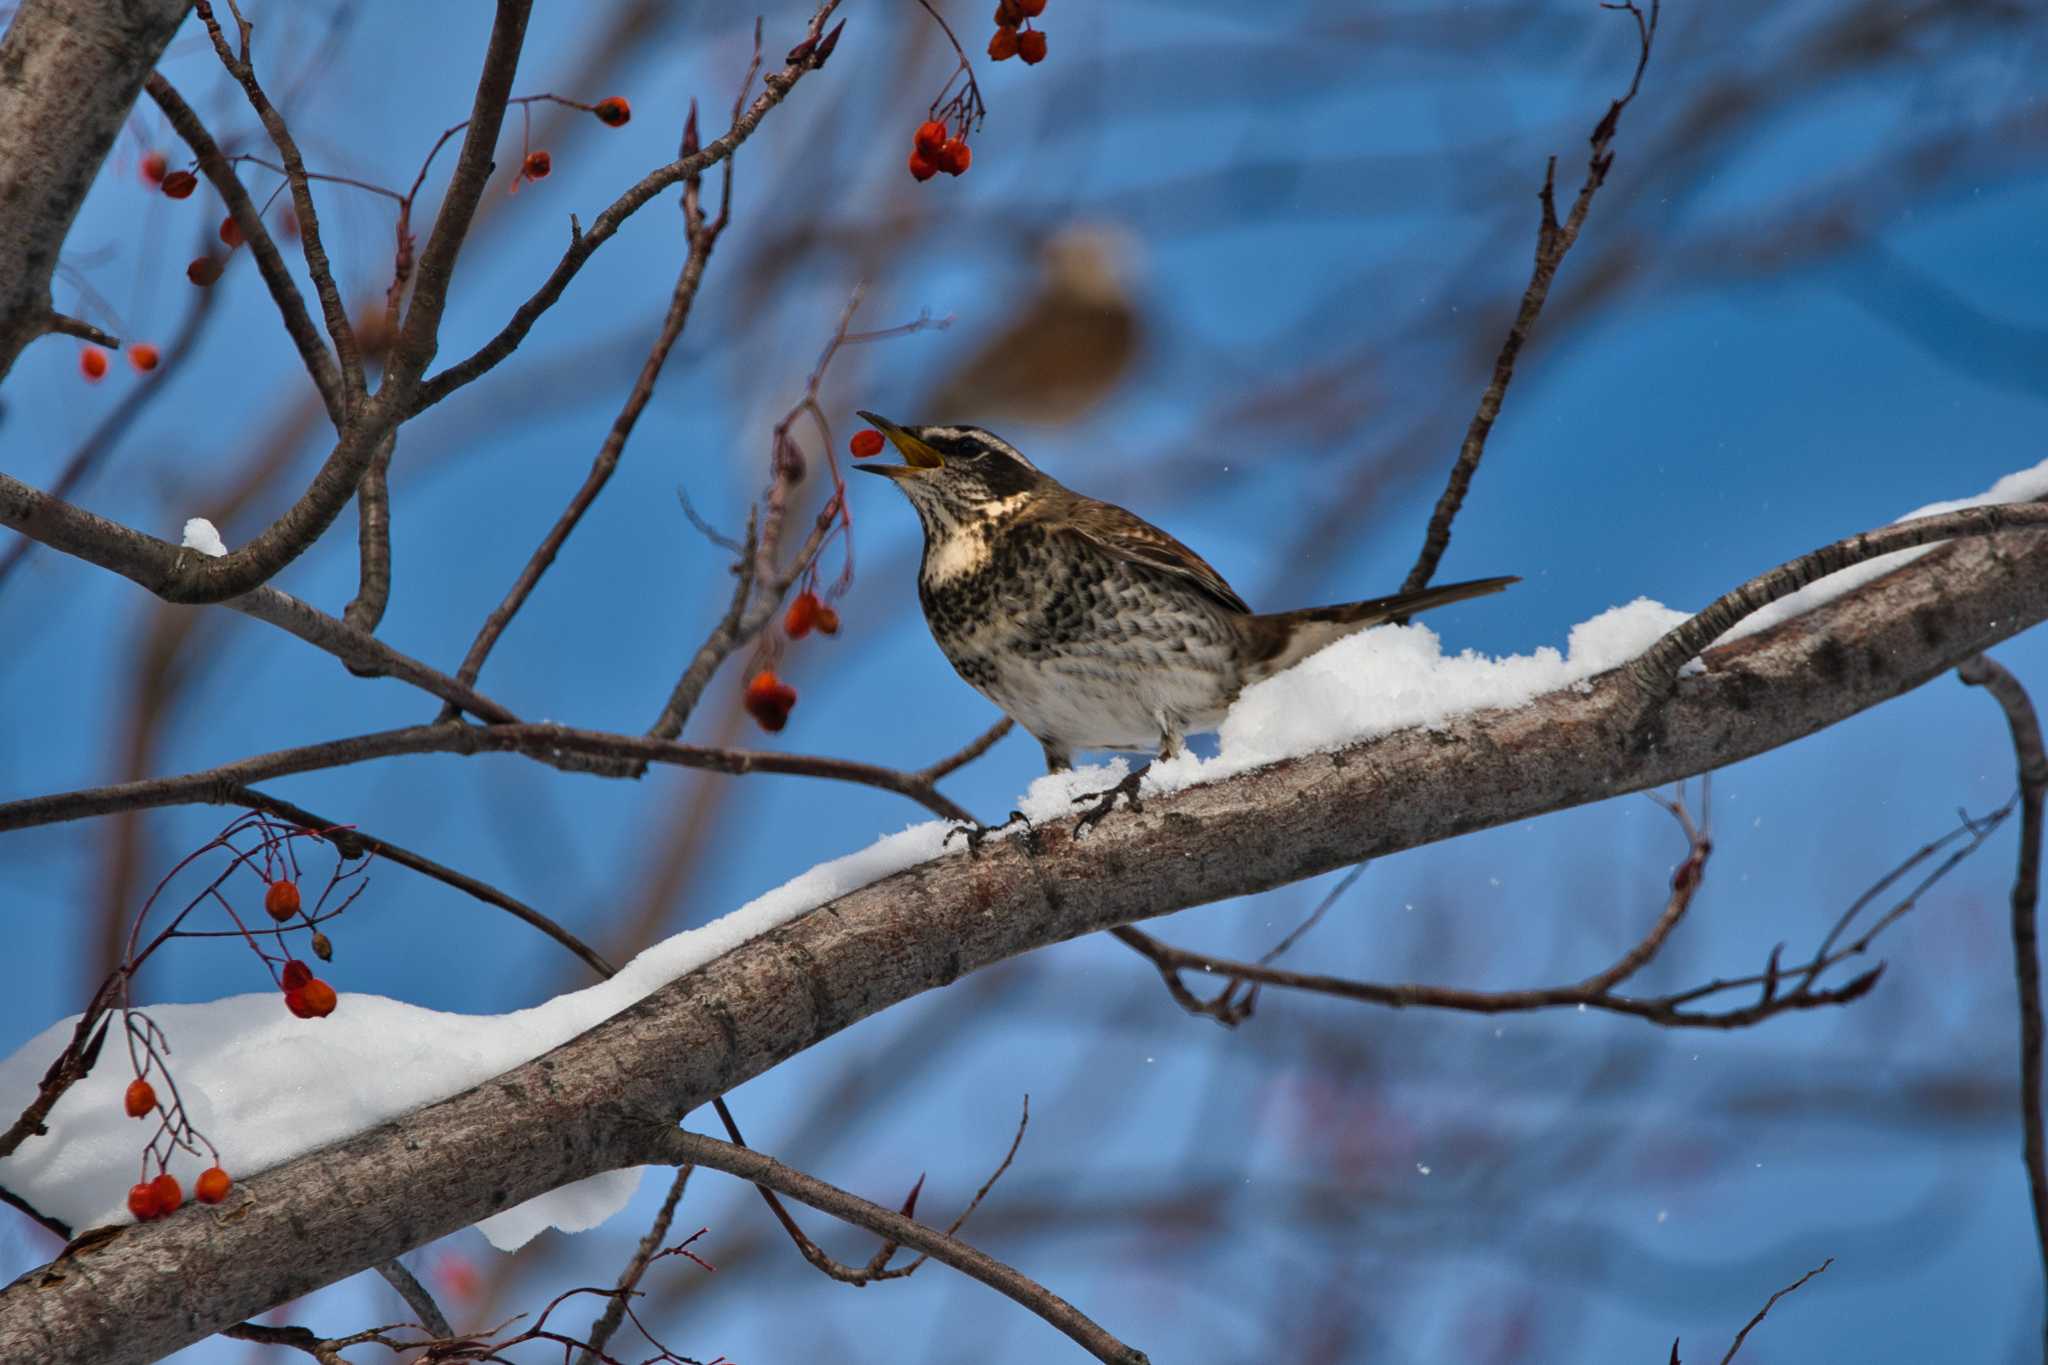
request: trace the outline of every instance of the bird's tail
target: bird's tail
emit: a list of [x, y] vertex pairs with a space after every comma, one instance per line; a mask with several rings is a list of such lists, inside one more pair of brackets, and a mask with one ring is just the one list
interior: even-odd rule
[[1519, 581], [1519, 577], [1505, 576], [1430, 587], [1407, 593], [1350, 603], [1239, 618], [1250, 648], [1251, 665], [1247, 670], [1247, 683], [1270, 677], [1340, 639], [1371, 626], [1458, 601], [1498, 592]]

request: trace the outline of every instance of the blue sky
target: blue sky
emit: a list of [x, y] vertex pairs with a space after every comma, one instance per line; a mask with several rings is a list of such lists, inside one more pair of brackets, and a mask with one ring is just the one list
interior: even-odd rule
[[[1855, 1008], [1700, 1036], [1586, 1015], [1471, 1020], [1273, 997], [1234, 1034], [1180, 1014], [1143, 964], [1107, 940], [1072, 943], [874, 1019], [735, 1093], [750, 1139], [878, 1199], [925, 1172], [949, 1214], [999, 1157], [1029, 1091], [1031, 1133], [969, 1232], [1162, 1360], [1249, 1359], [1283, 1343], [1303, 1359], [1661, 1360], [1673, 1335], [1711, 1359], [1772, 1291], [1832, 1254], [1835, 1267], [1775, 1310], [1744, 1359], [2019, 1359], [2037, 1338], [2043, 1299], [2018, 1155], [2006, 831], [1885, 939], [1886, 981]], [[1111, 223], [1129, 239], [1148, 346], [1112, 399], [1079, 423], [1005, 428], [1042, 468], [1173, 529], [1262, 608], [1375, 595], [1399, 583], [1527, 272], [1543, 158], [1576, 190], [1587, 132], [1627, 77], [1627, 22], [1588, 4], [1482, 7], [1451, 20], [1381, 8], [1054, 4], [1045, 65], [981, 67], [991, 111], [968, 176], [917, 186], [900, 166], [910, 131], [950, 66], [914, 5], [853, 6], [842, 49], [740, 153], [733, 228], [618, 475], [489, 664], [481, 685], [523, 715], [641, 730], [724, 602], [726, 558], [687, 527], [674, 490], [729, 528], [763, 482], [768, 435], [861, 278], [867, 326], [951, 314], [953, 328], [847, 352], [824, 391], [842, 442], [858, 406], [915, 419], [920, 398], [1032, 287], [1034, 239], [1069, 222]], [[1435, 620], [1450, 647], [1523, 652], [1638, 594], [1691, 608], [1783, 559], [2048, 458], [2048, 249], [2040, 20], [1905, 19], [1875, 58], [1824, 39], [1856, 5], [1674, 7], [1610, 175], [1509, 394], [1442, 576], [1523, 575], [1510, 597]], [[890, 795], [766, 777], [601, 783], [502, 758], [427, 757], [293, 778], [275, 791], [493, 881], [609, 946], [688, 809], [699, 850], [666, 908], [669, 929], [697, 924], [919, 815]], [[682, 247], [667, 197], [607, 245], [513, 361], [408, 429], [394, 468], [396, 586], [384, 638], [449, 669], [584, 472], [658, 322]], [[1894, 861], [2013, 788], [2002, 718], [1984, 697], [1941, 678], [1880, 710], [1716, 776], [1717, 851], [1700, 902], [1651, 975], [1672, 986], [1755, 969], [1779, 940], [1796, 952]], [[1293, 960], [1375, 979], [1525, 986], [1585, 975], [1641, 932], [1683, 844], [1640, 796], [1477, 835], [1375, 864]], [[670, 11], [590, 88], [571, 87], [609, 7], [542, 7], [517, 89], [633, 99], [629, 127], [547, 126], [556, 174], [493, 205], [458, 278], [441, 357], [467, 354], [546, 273], [568, 229], [669, 153], [692, 94], [716, 128], [746, 56], [746, 27], [702, 5]], [[725, 1268], [660, 1310], [677, 1350], [751, 1365], [834, 1350], [851, 1359], [1059, 1358], [1050, 1330], [943, 1270], [853, 1294], [803, 1268], [746, 1190], [700, 1175], [681, 1216]], [[801, 703], [779, 737], [733, 727], [738, 668], [721, 675], [686, 735], [921, 766], [994, 719], [932, 646], [914, 603], [915, 522], [886, 488], [860, 485], [845, 633], [788, 651]], [[128, 583], [41, 550], [0, 589], [0, 792], [10, 797], [116, 780], [155, 605]], [[247, 262], [234, 262], [199, 352], [77, 496], [90, 508], [170, 537], [305, 399], [305, 379]], [[258, 623], [215, 612], [183, 651], [152, 773], [429, 718], [434, 704], [392, 681], [364, 681]], [[481, 5], [350, 19], [288, 106], [314, 165], [403, 184], [438, 130], [462, 117], [488, 14]], [[560, 949], [447, 889], [387, 867], [337, 935], [336, 983], [456, 1011], [511, 1010], [581, 981]], [[79, 1007], [93, 979], [113, 830], [89, 822], [5, 836], [0, 1051]], [[190, 292], [181, 268], [219, 216], [205, 193], [175, 205], [137, 188], [133, 157], [169, 135], [144, 112], [85, 207], [66, 257], [138, 337], [168, 336]], [[84, 387], [71, 342], [35, 346], [9, 377], [0, 451], [8, 472], [43, 485], [135, 378]], [[1322, 880], [1163, 921], [1172, 942], [1259, 953], [1315, 903]], [[613, 1272], [640, 1231], [631, 1214], [515, 1271], [494, 1309], [510, 1312]], [[321, 194], [340, 269], [355, 292], [381, 291], [390, 215], [373, 197]], [[189, 944], [147, 978], [156, 999], [204, 999], [257, 986], [246, 961]], [[996, 817], [1039, 769], [1037, 746], [1015, 736], [948, 784], [956, 800]], [[336, 613], [354, 588], [353, 536], [344, 524], [279, 583]], [[219, 129], [253, 130], [190, 33], [163, 68]], [[144, 824], [148, 881], [230, 813], [155, 814]], [[222, 529], [237, 544], [300, 489], [325, 447], [306, 438], [283, 478]], [[287, 72], [317, 47], [322, 21], [282, 9], [258, 30]], [[302, 1315], [338, 1330], [394, 1311], [359, 1288], [323, 1294]], [[2043, 642], [2026, 635], [1995, 652], [2027, 684], [2048, 678]], [[1325, 369], [1330, 382], [1253, 420], [1241, 408]], [[47, 1254], [20, 1229], [0, 1233], [7, 1275]], [[793, 42], [805, 12], [767, 12], [769, 54]], [[944, 7], [976, 51], [982, 10]], [[449, 1239], [495, 1274], [477, 1237]]]

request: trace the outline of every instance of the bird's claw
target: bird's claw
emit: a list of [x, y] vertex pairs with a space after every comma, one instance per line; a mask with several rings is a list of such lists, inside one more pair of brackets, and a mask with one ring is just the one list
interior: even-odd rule
[[959, 822], [949, 828], [942, 842], [942, 848], [950, 846], [951, 840], [957, 836], [964, 838], [970, 856], [978, 857], [983, 843], [988, 838], [1020, 823], [1025, 827], [1027, 841], [1035, 843], [1036, 831], [1030, 820], [1020, 811], [1014, 809], [1005, 821], [995, 826], [990, 826], [975, 822]]
[[1084, 794], [1073, 798], [1074, 804], [1093, 802], [1080, 816], [1075, 827], [1075, 839], [1079, 838], [1114, 810], [1120, 797], [1125, 799], [1133, 812], [1142, 812], [1143, 808], [1139, 795], [1140, 784], [1150, 765], [1132, 772], [1112, 787], [1097, 792]]

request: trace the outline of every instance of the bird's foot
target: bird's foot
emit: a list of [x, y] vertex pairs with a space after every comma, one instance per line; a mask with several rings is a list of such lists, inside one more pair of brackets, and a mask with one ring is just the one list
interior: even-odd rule
[[1139, 796], [1140, 783], [1149, 769], [1149, 763], [1132, 772], [1112, 787], [1072, 798], [1075, 804], [1094, 802], [1080, 815], [1075, 828], [1075, 838], [1078, 839], [1115, 809], [1119, 798], [1125, 799], [1133, 812], [1140, 812], [1143, 808]]
[[1027, 844], [1036, 848], [1036, 830], [1032, 823], [1021, 811], [1013, 810], [1005, 821], [995, 826], [990, 826], [976, 822], [955, 823], [947, 832], [942, 842], [942, 848], [949, 847], [953, 837], [963, 837], [971, 856], [978, 857], [984, 841], [1016, 824], [1024, 825]]

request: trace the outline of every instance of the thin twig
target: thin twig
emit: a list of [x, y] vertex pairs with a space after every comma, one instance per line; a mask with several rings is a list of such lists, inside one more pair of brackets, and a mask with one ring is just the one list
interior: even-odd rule
[[[511, 354], [535, 324], [556, 302], [592, 254], [616, 233], [625, 220], [666, 188], [699, 174], [726, 158], [753, 133], [766, 113], [782, 101], [813, 64], [807, 60], [792, 63], [764, 78], [764, 89], [727, 133], [696, 152], [649, 173], [594, 218], [588, 228], [576, 235], [549, 277], [492, 339], [471, 355], [425, 381], [414, 396], [408, 410], [416, 414], [478, 378]], [[820, 36], [826, 21], [840, 0], [827, 0], [813, 14], [809, 30], [813, 38]]]
[[[889, 1265], [900, 1246], [899, 1240], [887, 1236], [863, 1267], [849, 1266], [826, 1253], [803, 1230], [770, 1187], [757, 1184], [758, 1192], [803, 1257], [828, 1278], [859, 1287], [875, 1282], [908, 1277], [930, 1258], [927, 1252], [902, 1268]], [[944, 1234], [950, 1237], [957, 1233], [1012, 1164], [1029, 1123], [1029, 1095], [1024, 1097], [1018, 1128], [1002, 1160]], [[724, 1098], [716, 1097], [713, 1105], [733, 1144], [744, 1149], [748, 1147]], [[907, 1195], [900, 1213], [912, 1217], [925, 1179], [922, 1173]]]
[[[2020, 1061], [2024, 1159], [2043, 1275], [2048, 1278], [2048, 1134], [2044, 1134], [2043, 1097], [2044, 1020], [2036, 923], [2043, 827], [2044, 795], [2048, 795], [2048, 758], [2037, 713], [2025, 689], [2007, 668], [1980, 654], [1958, 666], [1958, 675], [1965, 684], [1984, 687], [2005, 711], [2017, 760], [2022, 818], [2017, 866], [2011, 897], [2011, 924], [2020, 1015]], [[2048, 1360], [2048, 1322], [2044, 1322], [2043, 1355]]]
[[1593, 132], [1587, 176], [1565, 221], [1558, 222], [1554, 193], [1556, 157], [1549, 158], [1540, 195], [1541, 215], [1532, 275], [1515, 318], [1497, 356], [1490, 381], [1471, 420], [1447, 484], [1432, 513], [1421, 552], [1403, 583], [1402, 592], [1414, 592], [1428, 585], [1450, 543], [1451, 526], [1462, 505], [1513, 376], [1516, 360], [1541, 312], [1558, 269], [1580, 233], [1592, 201], [1614, 161], [1611, 143], [1620, 115], [1636, 95], [1652, 51], [1662, 0], [1652, 0], [1648, 20], [1631, 0], [1626, 4], [1602, 6], [1632, 13], [1638, 26], [1639, 56], [1627, 92], [1613, 103]]
[[694, 1167], [686, 1164], [678, 1168], [662, 1204], [617, 1283], [615, 1296], [611, 1298], [602, 1314], [589, 1330], [584, 1347], [578, 1358], [578, 1365], [595, 1365], [607, 1359], [603, 1350], [625, 1318], [628, 1300], [665, 1241], [675, 1212]]
[[1775, 1292], [1758, 1312], [1741, 1330], [1722, 1359], [1721, 1365], [1730, 1365], [1739, 1351], [1749, 1332], [1762, 1322], [1770, 1310], [1781, 1299], [1802, 1287], [1811, 1279], [1828, 1269], [1832, 1264], [1833, 1258], [1829, 1257], [1820, 1265], [1802, 1275], [1798, 1280]]
[[[296, 288], [287, 295], [281, 286], [288, 276], [273, 276], [268, 265], [259, 260], [274, 298], [333, 414], [338, 428], [347, 420], [364, 392], [364, 377], [356, 340], [323, 243], [320, 222], [298, 146], [283, 118], [263, 90], [250, 59], [251, 26], [233, 0], [228, 1], [239, 30], [239, 50], [231, 49], [209, 0], [194, 0], [194, 7], [224, 67], [239, 84], [278, 151], [286, 173], [299, 226], [301, 247], [338, 363], [338, 403], [332, 396], [311, 348], [295, 329], [289, 302], [296, 299]], [[235, 182], [233, 172], [222, 163], [208, 175], [226, 199], [232, 192], [241, 202], [228, 201], [250, 244], [260, 240], [249, 229], [266, 234], [246, 195]], [[178, 129], [191, 142], [190, 127]], [[162, 106], [164, 101], [153, 88], [151, 92]]]
[[359, 856], [359, 851], [372, 853], [385, 860], [413, 870], [503, 910], [551, 938], [604, 977], [610, 977], [616, 970], [601, 954], [555, 920], [489, 884], [353, 826], [341, 826], [299, 806], [245, 785], [227, 792], [229, 802], [272, 813], [308, 829], [322, 831], [347, 857]]
[[1986, 505], [1902, 521], [1823, 546], [1747, 581], [1664, 635], [1652, 647], [1626, 667], [1626, 675], [1645, 707], [1653, 709], [1669, 695], [1683, 666], [1746, 617], [1828, 575], [1887, 554], [1932, 543], [1999, 533], [2048, 529], [2048, 506], [2038, 502]]
[[[675, 284], [667, 312], [633, 387], [612, 424], [584, 480], [504, 596], [480, 627], [456, 675], [466, 686], [474, 683], [492, 649], [615, 471], [638, 419], [649, 401], [672, 348], [683, 331], [718, 232], [696, 215], [689, 225], [687, 255]], [[694, 201], [696, 182], [692, 180], [686, 194]]]
[[919, 771], [917, 775], [928, 782], [936, 782], [981, 757], [1015, 727], [1013, 718], [1004, 716], [966, 746]]
[[810, 1176], [761, 1153], [685, 1130], [664, 1127], [651, 1130], [645, 1160], [704, 1166], [765, 1186], [849, 1223], [918, 1250], [998, 1290], [1064, 1333], [1100, 1360], [1126, 1365], [1149, 1365], [1145, 1354], [1119, 1340], [1062, 1298], [1020, 1272], [953, 1237]]
[[122, 344], [121, 339], [82, 319], [53, 311], [45, 316], [44, 327], [46, 334], [66, 335], [111, 349], [119, 350]]
[[[1731, 1029], [1751, 1026], [1782, 1013], [1844, 1005], [1865, 996], [1882, 977], [1883, 963], [1838, 987], [1820, 988], [1814, 982], [1826, 970], [1867, 951], [1874, 939], [1916, 904], [1922, 894], [1983, 844], [2011, 813], [2010, 805], [1984, 818], [1966, 821], [1955, 837], [1967, 837], [1965, 843], [1857, 940], [1838, 949], [1820, 951], [1809, 961], [1784, 968], [1774, 948], [1763, 971], [1735, 978], [1719, 978], [1686, 990], [1649, 998], [1619, 994], [1614, 989], [1647, 965], [1675, 930], [1700, 886], [1711, 842], [1703, 828], [1688, 827], [1689, 851], [1673, 873], [1671, 897], [1648, 933], [1609, 967], [1572, 985], [1508, 991], [1482, 991], [1430, 985], [1388, 985], [1217, 958], [1169, 945], [1126, 925], [1109, 932], [1153, 963], [1171, 997], [1187, 1011], [1234, 1027], [1251, 1013], [1242, 991], [1248, 985], [1271, 985], [1395, 1008], [1422, 1007], [1483, 1014], [1497, 1014], [1563, 1008], [1594, 1009], [1639, 1018], [1663, 1027]], [[1706, 997], [1751, 987], [1760, 993], [1755, 1003], [1721, 1010], [1696, 1010], [1685, 1008]], [[1195, 995], [1179, 978], [1183, 971], [1227, 977], [1225, 991], [1209, 1000]], [[1909, 866], [1928, 857], [1925, 848], [1907, 859]]]
[[[221, 196], [252, 255], [287, 332], [296, 347], [336, 429], [345, 421], [345, 397], [334, 357], [308, 314], [305, 302], [261, 214], [199, 116], [160, 73], [152, 72], [143, 87], [172, 126], [192, 150], [201, 171]], [[52, 492], [61, 497], [68, 492], [61, 482]]]
[[566, 755], [673, 765], [739, 775], [759, 772], [837, 780], [898, 793], [949, 820], [970, 821], [972, 816], [913, 773], [824, 756], [710, 748], [651, 738], [541, 723], [516, 723], [486, 726], [446, 723], [397, 728], [257, 755], [203, 771], [0, 803], [0, 832], [130, 810], [189, 804], [234, 802], [233, 792], [249, 783], [409, 754], [515, 753], [551, 763]]

